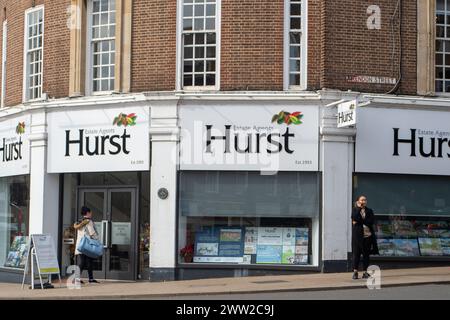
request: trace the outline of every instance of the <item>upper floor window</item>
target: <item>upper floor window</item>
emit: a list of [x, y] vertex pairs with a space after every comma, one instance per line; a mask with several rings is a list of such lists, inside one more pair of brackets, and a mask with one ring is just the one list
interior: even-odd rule
[[450, 20], [450, 1], [442, 0], [436, 0], [436, 41], [435, 64], [435, 91], [438, 93], [446, 93], [450, 92]]
[[109, 92], [114, 90], [115, 82], [115, 57], [116, 45], [115, 41], [116, 31], [116, 0], [93, 0], [89, 1], [88, 14], [89, 23], [88, 34], [88, 55], [90, 63], [88, 69], [88, 85], [92, 93], [104, 92]]
[[182, 45], [182, 88], [188, 88], [203, 87], [205, 88], [217, 86], [217, 71], [218, 67], [217, 54], [218, 6], [220, 6], [220, 0], [184, 0], [182, 4], [182, 37], [181, 41]]
[[285, 77], [284, 86], [286, 89], [293, 88], [297, 88], [302, 89], [306, 88], [306, 7], [307, 5], [306, 0], [285, 0], [285, 68]]
[[25, 16], [25, 55], [24, 78], [24, 101], [38, 99], [42, 97], [42, 87], [43, 71], [42, 67], [43, 61], [43, 46], [44, 24], [44, 8], [41, 6], [26, 11]]

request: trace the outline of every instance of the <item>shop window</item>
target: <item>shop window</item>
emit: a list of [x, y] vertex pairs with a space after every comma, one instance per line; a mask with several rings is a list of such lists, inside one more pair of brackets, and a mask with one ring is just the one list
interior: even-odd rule
[[[180, 263], [199, 263], [254, 265], [315, 265], [319, 212], [319, 179], [317, 173], [292, 172], [281, 172], [275, 175], [262, 175], [258, 172], [213, 172], [181, 171], [180, 176], [179, 223], [179, 245]], [[216, 176], [216, 191], [213, 195], [208, 191], [211, 187], [206, 177]], [[302, 192], [298, 192], [299, 181]]]
[[0, 267], [15, 268], [24, 268], [26, 261], [26, 245], [28, 237], [29, 227], [29, 175], [21, 176], [0, 178]]
[[376, 217], [376, 233], [381, 256], [394, 256], [398, 257], [419, 256], [450, 256], [450, 178], [443, 176], [399, 175], [377, 174], [357, 174], [354, 178], [354, 200], [360, 193], [368, 197], [368, 206], [374, 210]]

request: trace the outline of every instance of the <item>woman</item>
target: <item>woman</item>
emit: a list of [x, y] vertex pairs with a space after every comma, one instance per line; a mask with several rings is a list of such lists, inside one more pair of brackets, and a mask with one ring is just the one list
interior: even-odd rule
[[[93, 274], [93, 259], [83, 254], [77, 249], [81, 240], [85, 235], [93, 239], [98, 239], [98, 234], [95, 228], [95, 225], [92, 219], [92, 213], [90, 209], [86, 207], [82, 207], [81, 214], [83, 217], [82, 221], [74, 224], [74, 227], [77, 231], [77, 239], [76, 243], [75, 254], [78, 258], [78, 265], [80, 269], [80, 277], [81, 277], [83, 270], [87, 268], [88, 271], [89, 283], [98, 283], [98, 281], [94, 279]], [[85, 283], [79, 279], [76, 279], [81, 283]]]
[[352, 211], [352, 244], [353, 266], [353, 279], [358, 279], [358, 271], [361, 254], [363, 255], [363, 270], [364, 268], [363, 280], [369, 277], [367, 271], [370, 261], [370, 254], [378, 254], [378, 249], [374, 229], [374, 215], [373, 210], [367, 207], [367, 198], [362, 195], [357, 198], [355, 205]]

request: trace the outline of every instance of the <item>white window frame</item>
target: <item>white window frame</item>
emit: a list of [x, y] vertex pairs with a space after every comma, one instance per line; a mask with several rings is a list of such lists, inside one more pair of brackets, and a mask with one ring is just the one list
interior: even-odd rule
[[[44, 100], [43, 84], [44, 76], [44, 56], [45, 18], [45, 12], [44, 5], [38, 5], [30, 8], [25, 11], [24, 20], [24, 48], [23, 71], [23, 102], [27, 102], [38, 101]], [[41, 79], [41, 94], [40, 98], [30, 99], [28, 96], [28, 78], [29, 72], [28, 67], [28, 15], [35, 12], [42, 10], [42, 50]]]
[[2, 42], [2, 59], [1, 90], [1, 103], [0, 108], [4, 108], [5, 106], [6, 83], [6, 72], [7, 52], [7, 21], [6, 19], [3, 23]]
[[[450, 65], [445, 64], [445, 57], [446, 53], [450, 54], [450, 50], [446, 52], [446, 50], [441, 53], [443, 56], [442, 66], [443, 70], [443, 76], [441, 80], [443, 84], [444, 91], [436, 91], [437, 88], [436, 83], [436, 71], [437, 65], [436, 60], [437, 48], [434, 48], [433, 57], [434, 65], [433, 63], [432, 75], [434, 92], [436, 96], [448, 97], [450, 96], [450, 92], [445, 92], [445, 82], [449, 82], [450, 79], [445, 79], [445, 67], [448, 66], [450, 69]], [[449, 41], [450, 37], [438, 37], [436, 33], [437, 25], [436, 21], [433, 21], [434, 35], [434, 44], [438, 40], [445, 41]], [[444, 12], [446, 18], [447, 12], [450, 12], [450, 7], [445, 11], [437, 9], [437, 3], [436, 1], [434, 11], [434, 16], [437, 16], [438, 12]], [[445, 22], [444, 27], [444, 31], [448, 27], [450, 27], [450, 25]], [[448, 2], [444, 1], [445, 9]]]
[[220, 91], [220, 77], [221, 37], [221, 6], [222, 0], [216, 0], [216, 17], [215, 21], [216, 27], [216, 59], [215, 86], [193, 86], [183, 87], [183, 67], [184, 63], [183, 58], [183, 44], [182, 40], [183, 30], [183, 6], [184, 0], [177, 0], [177, 18], [176, 35], [177, 39], [176, 44], [176, 83], [175, 85], [176, 91]]
[[307, 90], [307, 64], [308, 42], [308, 0], [302, 0], [301, 7], [301, 52], [300, 81], [300, 85], [289, 85], [290, 67], [289, 63], [290, 53], [290, 35], [289, 37], [290, 29], [290, 0], [284, 0], [284, 31], [283, 68], [283, 88], [285, 91], [292, 90], [292, 91], [299, 90]]
[[[93, 50], [92, 45], [92, 23], [93, 1], [91, 0], [87, 0], [87, 4], [86, 17], [87, 21], [86, 40], [86, 56], [85, 89], [86, 95], [90, 96], [103, 95], [108, 95], [113, 93], [114, 89], [106, 91], [93, 91], [93, 77], [92, 54]], [[117, 1], [116, 4], [115, 10], [116, 16], [116, 26], [116, 33], [114, 36], [115, 46], [115, 57], [117, 53], [117, 47], [118, 45], [116, 36], [117, 32]], [[115, 74], [114, 79], [115, 84], [117, 80], [115, 61], [114, 62]]]

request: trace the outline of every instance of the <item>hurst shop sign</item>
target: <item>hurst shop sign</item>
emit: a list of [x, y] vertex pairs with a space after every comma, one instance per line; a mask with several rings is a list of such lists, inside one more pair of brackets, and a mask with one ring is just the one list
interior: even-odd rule
[[30, 170], [30, 147], [29, 138], [30, 122], [31, 116], [23, 116], [25, 117], [14, 118], [0, 122], [0, 177], [29, 174]]
[[450, 112], [425, 111], [372, 108], [363, 108], [359, 110], [356, 144], [356, 172], [370, 172], [416, 174], [445, 175], [450, 175]]
[[49, 132], [48, 163], [48, 173], [75, 172], [135, 171], [149, 170], [149, 109], [142, 107], [133, 108], [120, 108], [96, 110], [85, 110], [53, 112], [48, 114]]
[[358, 101], [355, 100], [342, 103], [338, 105], [337, 123], [337, 127], [340, 128], [351, 126], [356, 124], [356, 112], [357, 102]]
[[181, 151], [180, 166], [181, 170], [252, 170], [275, 171], [318, 171], [318, 140], [319, 112], [318, 108], [311, 106], [262, 105], [246, 106], [225, 105], [217, 106], [206, 105], [198, 107], [185, 106], [180, 109], [181, 131]]

